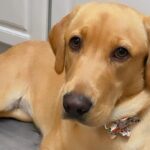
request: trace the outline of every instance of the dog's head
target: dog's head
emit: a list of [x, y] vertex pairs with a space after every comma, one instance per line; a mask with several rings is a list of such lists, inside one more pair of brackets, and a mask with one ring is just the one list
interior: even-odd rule
[[[66, 82], [61, 93], [62, 97], [62, 105], [65, 117], [77, 120], [84, 124], [94, 126], [99, 126], [106, 123], [116, 105], [122, 103], [122, 99], [139, 93], [145, 85], [145, 60], [148, 55], [149, 43], [148, 37], [149, 19], [134, 10], [123, 5], [113, 4], [108, 4], [90, 3], [78, 7], [65, 17], [57, 24], [53, 28], [49, 35], [49, 39], [56, 58], [55, 68], [57, 73], [61, 73], [65, 67], [66, 77]], [[149, 72], [147, 72], [147, 77], [149, 76]]]

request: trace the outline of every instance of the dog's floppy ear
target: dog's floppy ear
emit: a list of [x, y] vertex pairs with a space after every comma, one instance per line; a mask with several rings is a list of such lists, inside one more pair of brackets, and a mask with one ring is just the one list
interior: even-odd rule
[[145, 76], [146, 80], [146, 84], [147, 88], [149, 88], [150, 90], [150, 17], [145, 17], [144, 20], [144, 24], [146, 29], [148, 42], [148, 55], [146, 65], [146, 69], [145, 73], [146, 77]]
[[65, 60], [65, 42], [64, 35], [66, 31], [66, 30], [70, 23], [72, 19], [76, 13], [79, 8], [80, 7], [76, 7], [72, 12], [63, 18], [60, 22], [55, 25], [54, 26], [50, 32], [49, 35], [49, 41], [52, 47], [52, 49], [54, 53], [56, 58], [55, 61], [55, 69], [58, 74], [62, 73], [64, 68]]

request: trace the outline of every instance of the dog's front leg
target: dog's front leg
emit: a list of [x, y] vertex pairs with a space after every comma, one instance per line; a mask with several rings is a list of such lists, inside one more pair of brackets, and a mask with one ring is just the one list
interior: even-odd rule
[[64, 150], [64, 145], [63, 144], [61, 135], [57, 132], [58, 133], [52, 133], [48, 134], [45, 136], [43, 138], [42, 142], [40, 146], [40, 150]]

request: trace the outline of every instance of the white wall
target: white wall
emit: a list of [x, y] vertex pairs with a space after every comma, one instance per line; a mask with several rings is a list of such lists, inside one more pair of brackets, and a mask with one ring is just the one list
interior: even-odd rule
[[57, 22], [73, 8], [71, 7], [75, 7], [74, 6], [79, 4], [88, 2], [92, 1], [107, 2], [114, 2], [126, 4], [132, 7], [133, 7], [147, 15], [150, 15], [150, 0], [52, 0], [52, 19], [51, 17], [52, 25], [53, 25]]
[[[51, 18], [51, 26], [52, 26], [57, 22], [64, 16], [68, 13], [69, 13], [72, 8], [76, 5], [78, 5], [82, 3], [90, 2], [91, 1], [108, 2], [117, 2], [129, 5], [129, 6], [133, 7], [147, 15], [150, 15], [150, 0], [49, 0], [53, 2], [51, 2], [52, 7], [51, 8], [51, 13], [53, 13], [49, 15], [52, 15], [48, 18]], [[7, 49], [9, 46], [3, 43], [0, 43], [0, 50], [3, 49]]]

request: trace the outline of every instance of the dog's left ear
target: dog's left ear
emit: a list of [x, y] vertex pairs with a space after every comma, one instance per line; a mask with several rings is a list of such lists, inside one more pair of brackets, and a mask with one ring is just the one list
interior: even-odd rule
[[52, 49], [55, 55], [55, 69], [58, 74], [62, 73], [64, 69], [65, 57], [65, 38], [64, 36], [67, 29], [71, 21], [75, 15], [78, 10], [79, 10], [80, 6], [77, 7], [70, 13], [66, 16], [59, 22], [53, 27], [49, 34], [49, 41], [52, 47]]
[[148, 56], [146, 64], [145, 78], [146, 82], [146, 87], [150, 89], [150, 17], [145, 17], [144, 19], [144, 23], [147, 34], [147, 38], [148, 42], [147, 40], [148, 44]]

